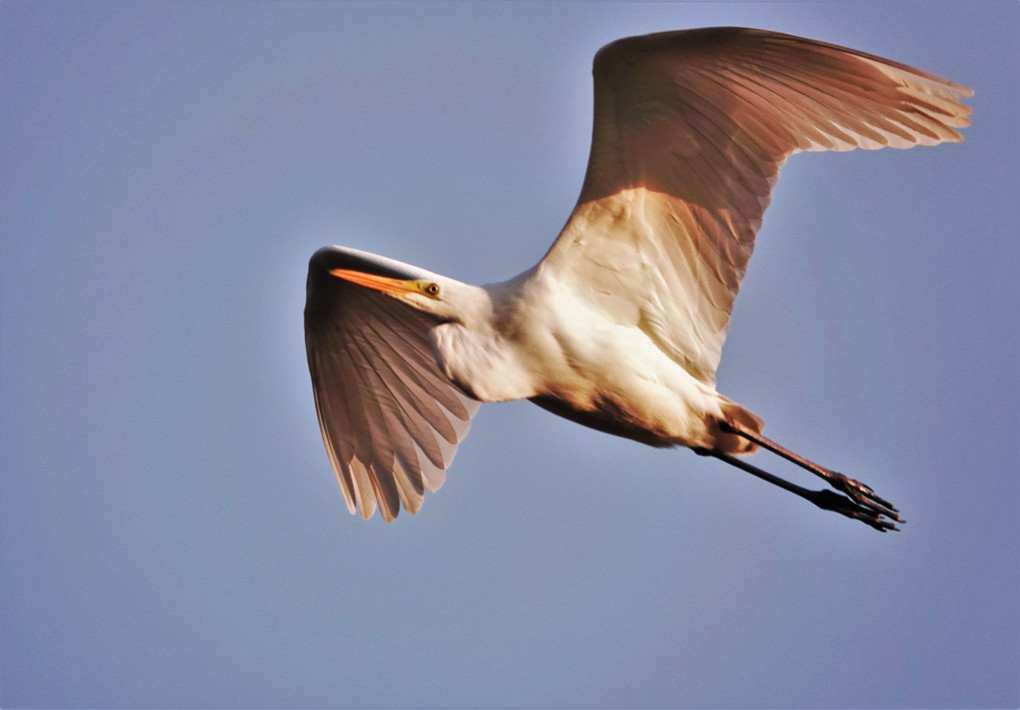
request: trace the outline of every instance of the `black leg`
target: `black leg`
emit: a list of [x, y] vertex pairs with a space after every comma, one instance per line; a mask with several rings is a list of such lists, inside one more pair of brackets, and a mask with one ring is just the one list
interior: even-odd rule
[[741, 459], [729, 454], [703, 449], [693, 449], [696, 453], [717, 458], [811, 502], [820, 508], [837, 512], [848, 517], [859, 520], [879, 531], [899, 530], [894, 521], [903, 522], [898, 516], [889, 516], [892, 520], [887, 519], [887, 513], [873, 506], [862, 504], [830, 490], [810, 490], [789, 482], [754, 466]]
[[869, 486], [811, 461], [791, 451], [762, 435], [728, 422], [720, 422], [720, 428], [740, 436], [802, 467], [827, 481], [835, 489], [849, 496], [859, 505], [871, 509], [900, 523], [905, 522], [899, 515], [898, 509], [892, 504], [875, 494]]

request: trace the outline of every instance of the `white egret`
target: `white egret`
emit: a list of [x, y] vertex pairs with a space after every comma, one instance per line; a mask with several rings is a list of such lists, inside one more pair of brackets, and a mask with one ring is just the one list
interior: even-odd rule
[[[763, 437], [763, 419], [715, 391], [715, 375], [735, 298], [780, 167], [789, 155], [803, 151], [899, 148], [962, 140], [954, 129], [968, 125], [969, 108], [958, 100], [972, 93], [968, 88], [902, 64], [830, 44], [767, 31], [738, 28], [709, 28], [620, 39], [599, 50], [594, 61], [594, 123], [590, 157], [578, 203], [551, 249], [534, 268], [508, 281], [478, 288], [399, 262], [341, 246], [321, 249], [310, 260], [305, 315], [307, 354], [323, 439], [349, 510], [370, 518], [377, 507], [386, 521], [420, 508], [425, 492], [438, 489], [480, 403], [525, 399], [581, 424], [657, 447], [684, 446], [721, 459], [815, 503], [885, 531], [902, 521], [896, 508], [861, 483], [805, 459]], [[766, 448], [823, 477], [834, 490], [811, 491], [778, 478], [736, 457]]]

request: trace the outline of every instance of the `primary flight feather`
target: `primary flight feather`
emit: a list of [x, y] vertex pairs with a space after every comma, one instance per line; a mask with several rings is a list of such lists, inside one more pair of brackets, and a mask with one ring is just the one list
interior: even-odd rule
[[[724, 460], [816, 503], [882, 530], [895, 529], [899, 511], [862, 484], [801, 457], [762, 436], [763, 420], [715, 391], [715, 376], [732, 308], [781, 164], [799, 151], [899, 148], [962, 140], [956, 129], [968, 125], [969, 108], [959, 101], [973, 92], [965, 87], [908, 66], [838, 46], [768, 31], [738, 28], [710, 28], [623, 38], [599, 50], [594, 61], [594, 123], [590, 157], [578, 204], [550, 250], [534, 268], [506, 282], [477, 288], [397, 261], [342, 247], [324, 247], [310, 260], [305, 318], [308, 359], [323, 440], [350, 511], [394, 520], [401, 506], [414, 514], [426, 492], [437, 490], [480, 402], [528, 398], [547, 409], [588, 426], [657, 446], [681, 445]], [[755, 451], [761, 445], [823, 477], [836, 490], [810, 491], [773, 476], [735, 457]]]

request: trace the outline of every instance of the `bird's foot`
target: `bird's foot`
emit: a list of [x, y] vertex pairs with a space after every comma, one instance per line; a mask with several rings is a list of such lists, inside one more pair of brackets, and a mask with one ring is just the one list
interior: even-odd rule
[[823, 496], [820, 491], [812, 500], [821, 507], [839, 512], [843, 514], [863, 521], [879, 530], [898, 529], [895, 524], [904, 522], [895, 506], [875, 494], [869, 486], [818, 464], [792, 451], [765, 437], [761, 433], [745, 429], [734, 422], [722, 421], [718, 424], [722, 430], [735, 433], [764, 448], [796, 464], [822, 478], [833, 488], [849, 497], [845, 497], [829, 491]]
[[886, 517], [896, 522], [901, 523], [905, 522], [900, 516], [896, 507], [876, 494], [869, 486], [835, 471], [828, 471], [829, 475], [825, 478], [832, 487], [848, 496], [859, 506], [870, 510], [882, 517]]
[[812, 502], [820, 508], [836, 512], [853, 519], [859, 520], [864, 523], [881, 532], [885, 532], [889, 530], [900, 530], [895, 523], [904, 522], [896, 513], [866, 503], [862, 503], [830, 490], [814, 491], [815, 495], [811, 497]]

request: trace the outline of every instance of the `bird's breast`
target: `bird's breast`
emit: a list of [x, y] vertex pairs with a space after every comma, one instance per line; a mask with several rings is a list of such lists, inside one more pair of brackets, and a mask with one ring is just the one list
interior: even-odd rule
[[458, 323], [446, 323], [433, 328], [430, 336], [438, 365], [448, 379], [468, 395], [480, 401], [495, 402], [529, 398], [536, 394], [535, 376], [524, 365], [515, 345], [490, 328], [468, 328]]

